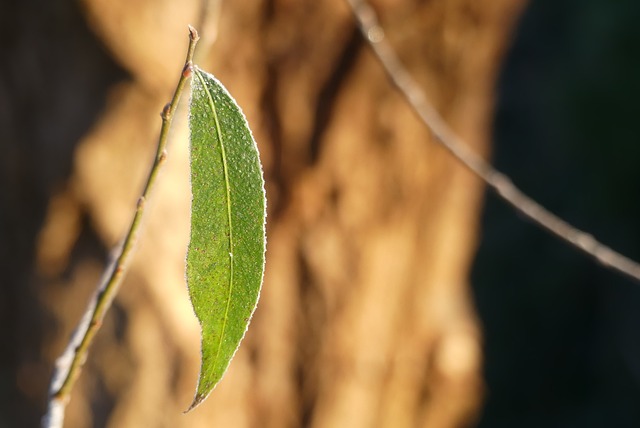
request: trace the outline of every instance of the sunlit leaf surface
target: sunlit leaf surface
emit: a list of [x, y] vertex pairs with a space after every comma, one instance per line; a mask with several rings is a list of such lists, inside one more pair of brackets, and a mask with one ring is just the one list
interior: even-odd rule
[[192, 198], [191, 215], [191, 234], [187, 257], [186, 273], [191, 301], [202, 329], [201, 368], [196, 393], [190, 410], [203, 401], [222, 378], [245, 333], [257, 303], [263, 276], [265, 256], [265, 197], [263, 176], [257, 147], [242, 111], [221, 83], [209, 74], [194, 67], [189, 118]]

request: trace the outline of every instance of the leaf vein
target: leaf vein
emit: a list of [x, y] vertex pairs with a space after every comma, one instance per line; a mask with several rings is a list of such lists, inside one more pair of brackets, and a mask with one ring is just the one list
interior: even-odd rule
[[202, 84], [207, 95], [214, 119], [217, 136], [220, 143], [223, 168], [223, 172], [225, 180], [227, 205], [227, 212], [229, 228], [229, 258], [230, 264], [229, 283], [223, 322], [220, 333], [220, 338], [214, 361], [218, 361], [227, 324], [233, 288], [234, 267], [233, 250], [233, 227], [232, 218], [231, 195], [226, 150], [217, 113], [211, 92], [199, 70], [196, 68], [195, 73]]

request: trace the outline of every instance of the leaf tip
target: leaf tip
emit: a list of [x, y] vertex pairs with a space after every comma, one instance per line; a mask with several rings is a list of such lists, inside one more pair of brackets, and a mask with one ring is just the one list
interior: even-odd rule
[[184, 411], [183, 414], [186, 414], [190, 412], [197, 407], [207, 398], [208, 394], [197, 393], [194, 398], [193, 401], [187, 410]]

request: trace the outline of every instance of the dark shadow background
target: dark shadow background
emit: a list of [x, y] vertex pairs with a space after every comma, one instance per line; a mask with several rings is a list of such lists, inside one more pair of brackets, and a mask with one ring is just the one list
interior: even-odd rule
[[[640, 140], [638, 127], [640, 114], [640, 3], [631, 0], [612, 2], [605, 0], [533, 0], [523, 16], [500, 79], [493, 154], [494, 164], [513, 178], [514, 182], [532, 197], [579, 228], [591, 232], [604, 243], [636, 260], [640, 259]], [[476, 302], [484, 329], [487, 399], [479, 426], [483, 428], [510, 427], [640, 427], [640, 285], [609, 271], [518, 217], [513, 210], [490, 193], [487, 197], [482, 223], [482, 240], [471, 276]]]

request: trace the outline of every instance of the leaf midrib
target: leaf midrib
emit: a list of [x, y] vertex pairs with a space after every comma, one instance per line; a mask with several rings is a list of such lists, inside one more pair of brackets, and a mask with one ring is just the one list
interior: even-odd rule
[[210, 90], [198, 69], [194, 72], [202, 84], [206, 92], [210, 107], [212, 111], [216, 129], [217, 136], [220, 143], [223, 167], [223, 172], [225, 180], [226, 192], [227, 212], [229, 228], [229, 250], [230, 270], [228, 291], [225, 308], [223, 323], [220, 333], [220, 338], [214, 362], [217, 362], [219, 358], [227, 324], [233, 286], [234, 263], [233, 254], [233, 229], [231, 207], [231, 197], [228, 168], [225, 145], [222, 135], [217, 113]]

